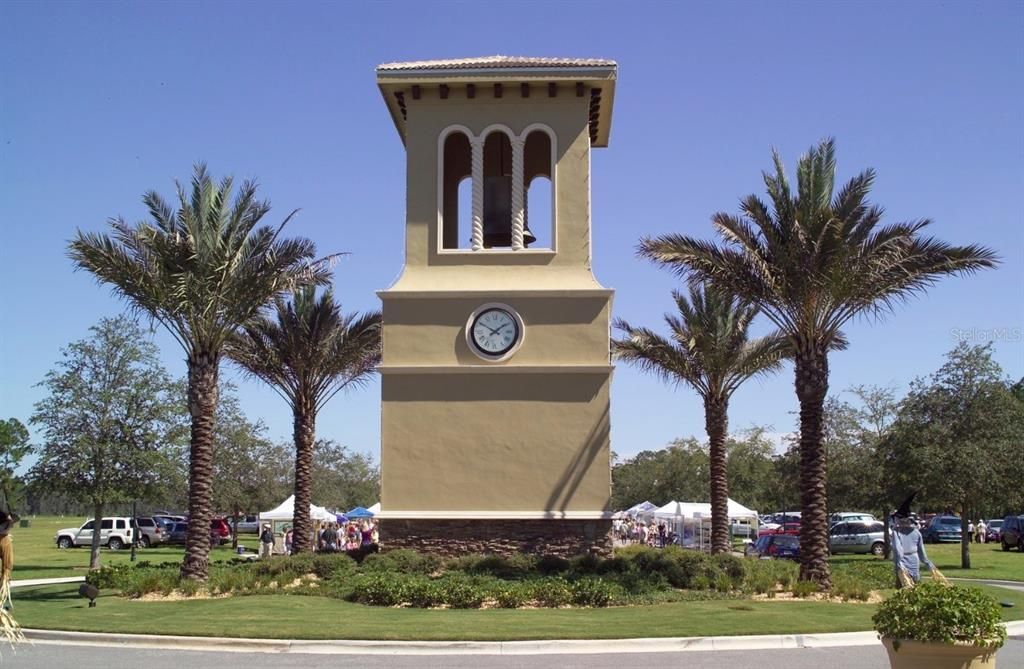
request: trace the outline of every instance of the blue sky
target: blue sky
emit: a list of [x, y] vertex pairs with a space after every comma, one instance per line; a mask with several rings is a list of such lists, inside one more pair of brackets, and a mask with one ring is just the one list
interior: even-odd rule
[[[373, 81], [376, 64], [392, 61], [500, 54], [612, 58], [620, 65], [610, 147], [593, 153], [592, 195], [594, 271], [601, 283], [616, 290], [614, 313], [636, 324], [659, 324], [676, 282], [668, 273], [634, 258], [638, 237], [676, 231], [710, 237], [710, 214], [736, 210], [739, 197], [763, 190], [760, 175], [776, 146], [791, 167], [801, 153], [823, 136], [837, 137], [840, 182], [869, 166], [879, 173], [872, 200], [887, 207], [887, 221], [933, 218], [932, 234], [950, 242], [991, 245], [1004, 259], [998, 270], [942, 283], [880, 322], [857, 322], [847, 329], [852, 347], [831, 357], [833, 392], [858, 384], [892, 385], [902, 392], [911, 378], [932, 372], [961, 336], [979, 342], [994, 338], [996, 358], [1014, 379], [1024, 374], [1024, 45], [1024, 4], [1019, 2], [925, 3], [822, 2], [614, 3], [266, 3], [254, 2], [73, 3], [5, 1], [0, 10], [0, 278], [6, 288], [0, 295], [0, 416], [27, 419], [42, 390], [36, 386], [67, 343], [87, 335], [88, 326], [124, 307], [86, 274], [74, 272], [64, 252], [76, 228], [99, 231], [109, 217], [142, 218], [141, 194], [151, 188], [172, 196], [174, 179], [188, 179], [193, 162], [205, 160], [214, 173], [257, 178], [273, 203], [272, 222], [301, 207], [290, 232], [312, 238], [322, 252], [350, 252], [336, 268], [336, 293], [347, 311], [379, 307], [374, 291], [388, 287], [402, 267], [405, 153]], [[703, 430], [702, 408], [696, 396], [620, 365], [612, 387], [612, 449], [624, 457]], [[318, 434], [376, 456], [379, 448], [379, 384], [334, 399], [320, 417]], [[732, 404], [731, 426], [769, 425], [778, 433], [794, 429], [792, 369], [740, 389]], [[271, 390], [243, 381], [240, 394], [251, 418], [263, 418], [275, 438], [290, 438], [290, 410]], [[183, 374], [183, 354], [167, 335], [156, 333], [166, 366]]]

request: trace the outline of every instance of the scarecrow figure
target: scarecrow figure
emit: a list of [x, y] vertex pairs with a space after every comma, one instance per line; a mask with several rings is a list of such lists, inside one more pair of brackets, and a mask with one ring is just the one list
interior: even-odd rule
[[11, 576], [14, 564], [14, 555], [10, 532], [16, 522], [21, 519], [17, 514], [0, 511], [0, 605], [0, 632], [11, 644], [24, 638], [20, 628], [10, 611], [13, 607], [10, 594]]
[[935, 566], [927, 557], [922, 536], [912, 516], [910, 509], [911, 502], [916, 495], [916, 491], [908, 496], [890, 517], [890, 544], [899, 588], [910, 587], [920, 581], [920, 565], [924, 564], [931, 572], [935, 573]]

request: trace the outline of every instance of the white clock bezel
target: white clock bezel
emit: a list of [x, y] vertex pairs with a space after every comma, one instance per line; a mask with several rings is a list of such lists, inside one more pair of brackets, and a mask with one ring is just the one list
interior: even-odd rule
[[[500, 362], [508, 359], [518, 351], [525, 339], [526, 331], [524, 321], [515, 309], [506, 304], [500, 303], [487, 303], [478, 307], [472, 312], [467, 320], [465, 328], [465, 335], [468, 348], [478, 357], [489, 362]], [[503, 311], [510, 315], [515, 322], [519, 332], [519, 336], [508, 351], [497, 355], [488, 353], [480, 349], [474, 340], [472, 332], [472, 327], [477, 318], [484, 312], [495, 309]]]

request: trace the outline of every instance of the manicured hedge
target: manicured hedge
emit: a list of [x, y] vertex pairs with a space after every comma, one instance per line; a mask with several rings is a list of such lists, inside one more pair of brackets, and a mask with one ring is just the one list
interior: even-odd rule
[[[504, 608], [582, 606], [592, 607], [768, 594], [794, 589], [798, 574], [795, 563], [778, 560], [750, 560], [727, 554], [713, 556], [677, 547], [664, 548], [625, 547], [608, 559], [586, 554], [569, 560], [560, 557], [469, 555], [447, 561], [406, 549], [367, 555], [361, 563], [343, 553], [290, 556], [252, 562], [238, 559], [211, 564], [209, 580], [204, 589], [211, 594], [291, 593], [339, 598], [374, 606], [473, 608], [487, 606]], [[176, 592], [191, 595], [202, 589], [195, 582], [179, 578], [177, 564], [152, 565], [142, 562], [136, 566], [120, 565], [89, 573], [87, 580], [103, 589], [117, 589], [127, 597]], [[878, 566], [836, 569], [836, 591], [849, 599], [863, 599], [882, 577]]]

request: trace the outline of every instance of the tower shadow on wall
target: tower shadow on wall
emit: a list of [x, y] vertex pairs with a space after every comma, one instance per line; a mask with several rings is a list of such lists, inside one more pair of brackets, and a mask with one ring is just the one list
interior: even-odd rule
[[[569, 503], [596, 459], [610, 439], [610, 416], [607, 407], [589, 433], [587, 438], [578, 450], [559, 478], [544, 507], [551, 517], [559, 517], [568, 508]], [[605, 507], [604, 511], [610, 510]]]

